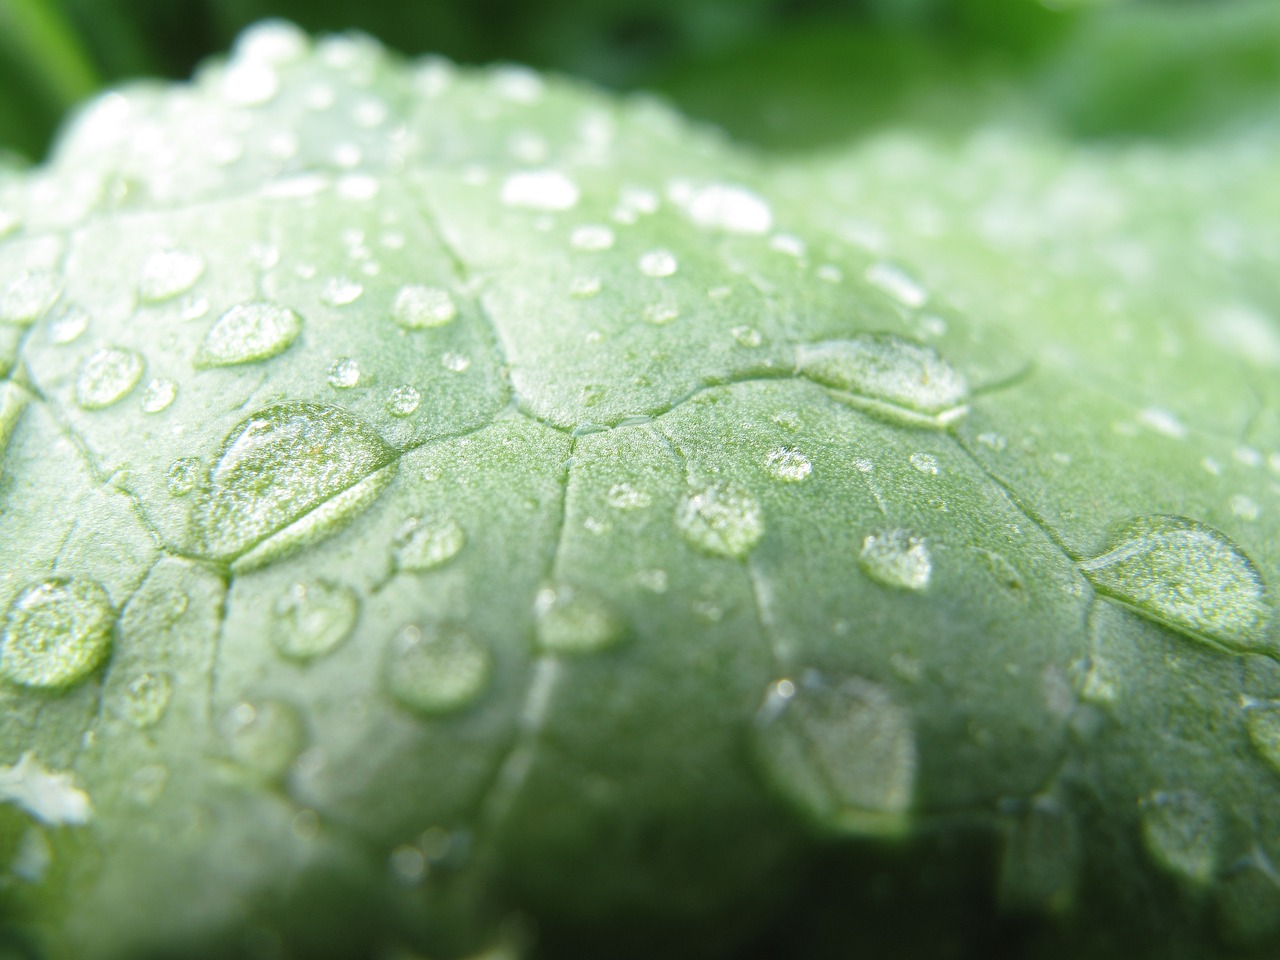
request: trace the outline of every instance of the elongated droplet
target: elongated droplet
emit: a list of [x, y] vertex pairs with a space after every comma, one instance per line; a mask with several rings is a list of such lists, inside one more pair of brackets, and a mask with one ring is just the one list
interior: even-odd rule
[[413, 711], [429, 715], [439, 715], [456, 711], [472, 704], [488, 685], [492, 666], [492, 658], [487, 647], [461, 628], [450, 624], [429, 624], [424, 626], [410, 626], [397, 633], [390, 643], [384, 669], [385, 682], [389, 693], [400, 703]]
[[302, 318], [290, 308], [272, 302], [249, 302], [232, 307], [217, 320], [205, 336], [196, 360], [197, 367], [220, 367], [268, 359], [282, 353], [297, 339], [302, 329]]
[[1213, 878], [1217, 867], [1218, 821], [1212, 802], [1191, 791], [1157, 791], [1141, 800], [1139, 805], [1143, 840], [1150, 855], [1159, 866], [1193, 883], [1204, 884]]
[[276, 650], [287, 659], [306, 661], [326, 655], [343, 643], [353, 632], [359, 613], [359, 598], [351, 587], [324, 581], [311, 581], [293, 585], [280, 596], [274, 605], [271, 638]]
[[166, 300], [185, 292], [194, 286], [205, 270], [205, 259], [195, 252], [173, 249], [154, 252], [145, 261], [139, 283], [139, 294], [142, 300], [156, 302]]
[[1100, 594], [1125, 604], [1139, 614], [1196, 639], [1236, 652], [1280, 653], [1276, 640], [1267, 633], [1271, 614], [1266, 587], [1256, 567], [1236, 544], [1217, 530], [1185, 517], [1153, 515], [1133, 519], [1117, 530], [1104, 554], [1081, 563], [1080, 568]]
[[729, 484], [712, 484], [689, 495], [679, 509], [676, 520], [679, 530], [692, 545], [708, 553], [719, 556], [740, 559], [745, 558], [759, 541], [764, 531], [763, 515], [759, 503], [746, 491]]
[[943, 427], [967, 413], [968, 386], [965, 379], [931, 347], [888, 334], [868, 334], [845, 340], [835, 340], [801, 346], [797, 351], [797, 367], [800, 374], [820, 384], [845, 392], [842, 400], [883, 418], [916, 426]]
[[105, 409], [118, 402], [134, 388], [141, 378], [145, 368], [143, 358], [132, 351], [115, 348], [107, 348], [95, 352], [81, 366], [76, 385], [76, 401], [85, 410]]
[[384, 490], [394, 474], [395, 461], [391, 450], [370, 429], [339, 408], [306, 402], [290, 402], [270, 407], [241, 423], [229, 436], [193, 513], [192, 528], [199, 551], [212, 558], [231, 563], [233, 570], [252, 569], [330, 535], [368, 506]]
[[111, 645], [111, 630], [115, 617], [108, 595], [100, 585], [89, 579], [52, 578], [21, 590], [9, 608], [0, 645], [0, 676], [22, 686], [50, 689], [69, 686], [84, 679], [104, 660]]
[[797, 483], [808, 478], [812, 470], [812, 464], [808, 457], [794, 448], [779, 447], [770, 451], [766, 458], [765, 465], [770, 474], [779, 480], [786, 482]]
[[880, 686], [855, 677], [834, 685], [811, 670], [799, 681], [779, 680], [769, 687], [754, 726], [756, 753], [770, 782], [801, 814], [830, 829], [853, 835], [894, 835], [905, 829], [914, 791], [917, 762], [915, 736], [910, 715]]
[[442, 566], [458, 554], [466, 543], [465, 531], [457, 521], [447, 517], [435, 520], [413, 517], [404, 523], [396, 534], [393, 553], [397, 569], [419, 572], [425, 572]]
[[563, 584], [539, 590], [534, 607], [538, 646], [547, 653], [582, 654], [597, 652], [614, 645], [621, 640], [624, 634], [622, 623], [611, 606], [597, 596], [570, 585]]
[[914, 590], [922, 590], [928, 585], [932, 572], [932, 563], [925, 540], [901, 530], [893, 530], [866, 536], [859, 559], [860, 566], [869, 577], [885, 585]]

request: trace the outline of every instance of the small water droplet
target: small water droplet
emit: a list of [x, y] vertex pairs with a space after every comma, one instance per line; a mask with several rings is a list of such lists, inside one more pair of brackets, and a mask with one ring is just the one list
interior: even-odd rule
[[521, 104], [532, 104], [541, 99], [544, 93], [545, 85], [540, 75], [531, 68], [521, 65], [505, 64], [494, 68], [492, 72], [492, 80], [494, 91], [502, 99]]
[[139, 295], [144, 301], [157, 302], [166, 300], [186, 292], [200, 279], [206, 268], [205, 259], [197, 253], [178, 249], [154, 251], [144, 263], [139, 284]]
[[816, 272], [818, 278], [828, 283], [835, 284], [842, 282], [843, 278], [843, 272], [836, 266], [832, 264], [822, 264]]
[[924, 590], [928, 585], [932, 572], [932, 564], [925, 540], [901, 530], [892, 530], [865, 537], [859, 559], [860, 566], [869, 577], [885, 585], [914, 590]]
[[167, 485], [170, 495], [176, 497], [184, 497], [196, 490], [200, 484], [203, 465], [199, 458], [179, 458], [172, 463], [166, 475]]
[[139, 729], [145, 729], [155, 725], [163, 718], [171, 700], [173, 688], [172, 682], [168, 674], [157, 672], [143, 672], [133, 677], [126, 686], [124, 692], [123, 715], [131, 724]]
[[142, 357], [133, 351], [117, 348], [104, 348], [92, 354], [81, 366], [76, 385], [76, 401], [84, 410], [98, 410], [107, 408], [119, 401], [134, 388], [143, 375], [145, 364]]
[[21, 686], [49, 689], [66, 687], [85, 679], [105, 658], [111, 644], [111, 631], [115, 616], [108, 595], [97, 582], [87, 579], [51, 578], [22, 590], [13, 601], [7, 613], [3, 635], [0, 639], [0, 676]]
[[62, 294], [62, 283], [57, 275], [43, 271], [33, 271], [21, 274], [0, 289], [0, 323], [25, 327], [44, 316]]
[[1196, 639], [1237, 652], [1275, 653], [1275, 641], [1266, 633], [1270, 615], [1266, 588], [1256, 567], [1236, 544], [1219, 531], [1185, 517], [1154, 515], [1132, 519], [1117, 530], [1104, 554], [1080, 563], [1081, 570], [1100, 594], [1127, 605], [1137, 613]]
[[1149, 854], [1160, 867], [1196, 884], [1208, 883], [1216, 873], [1219, 832], [1218, 819], [1212, 803], [1194, 792], [1186, 791], [1158, 791], [1139, 801], [1142, 837]]
[[506, 178], [501, 189], [501, 202], [506, 206], [544, 211], [561, 211], [573, 208], [578, 202], [580, 194], [577, 185], [562, 172], [550, 169], [516, 172]]
[[725, 183], [713, 183], [703, 187], [676, 191], [680, 204], [692, 222], [700, 228], [749, 235], [763, 235], [771, 229], [774, 220], [771, 208], [765, 199], [744, 187]]
[[977, 440], [985, 446], [996, 452], [1000, 452], [1006, 449], [1007, 445], [1007, 440], [1002, 436], [993, 432], [985, 432], [977, 435]]
[[649, 494], [626, 482], [611, 485], [606, 495], [606, 502], [612, 507], [619, 510], [635, 510], [647, 508], [651, 503], [651, 498]]
[[769, 243], [770, 249], [798, 259], [804, 258], [808, 249], [803, 239], [793, 234], [779, 233], [771, 237]]
[[599, 294], [602, 289], [602, 281], [600, 277], [592, 275], [593, 276], [579, 276], [572, 279], [570, 285], [570, 295], [582, 299], [589, 299]]
[[915, 452], [910, 455], [909, 460], [910, 464], [919, 472], [928, 475], [937, 475], [939, 472], [939, 465], [937, 459], [933, 455], [921, 452]]
[[624, 635], [622, 624], [612, 607], [600, 598], [573, 586], [563, 584], [544, 588], [538, 592], [534, 606], [538, 646], [545, 652], [570, 655], [593, 653], [615, 645]]
[[778, 447], [770, 451], [766, 458], [766, 468], [775, 478], [787, 482], [799, 482], [808, 478], [812, 470], [812, 464], [808, 457], [795, 448], [785, 447]]
[[156, 414], [168, 408], [176, 400], [177, 386], [172, 380], [164, 379], [156, 379], [149, 382], [144, 390], [140, 405], [143, 412], [149, 414]]
[[679, 310], [674, 304], [666, 303], [659, 303], [646, 306], [643, 312], [643, 317], [646, 322], [655, 325], [666, 325], [679, 318]]
[[90, 321], [90, 315], [77, 305], [69, 305], [49, 326], [49, 341], [56, 345], [65, 345], [73, 342], [79, 338], [86, 330]]
[[318, 580], [295, 583], [278, 597], [273, 607], [273, 624], [270, 636], [275, 649], [286, 659], [308, 661], [329, 654], [345, 641], [353, 632], [359, 613], [359, 597], [349, 586]]
[[409, 417], [419, 408], [421, 396], [417, 389], [408, 385], [403, 385], [393, 389], [388, 396], [386, 402], [386, 408], [391, 415], [397, 417]]
[[748, 326], [736, 326], [731, 329], [731, 334], [739, 345], [749, 348], [757, 348], [763, 343], [762, 336], [758, 330]]
[[341, 277], [334, 277], [327, 280], [323, 286], [320, 295], [322, 302], [332, 306], [345, 306], [355, 302], [364, 292], [364, 286], [356, 281]]
[[1141, 424], [1156, 432], [1172, 439], [1182, 440], [1187, 436], [1187, 429], [1178, 419], [1174, 413], [1161, 408], [1152, 407], [1142, 410], [1138, 415], [1138, 419]]
[[240, 702], [224, 716], [221, 728], [231, 759], [266, 781], [275, 782], [283, 779], [306, 745], [308, 737], [302, 717], [295, 706], [278, 700]]
[[361, 373], [358, 362], [353, 358], [346, 357], [335, 360], [331, 365], [327, 374], [327, 381], [334, 389], [352, 389], [360, 382]]
[[656, 249], [643, 254], [638, 261], [638, 267], [641, 273], [651, 278], [663, 278], [671, 276], [677, 272], [678, 262], [675, 256], [669, 251], [662, 249]]
[[384, 670], [386, 687], [391, 696], [407, 708], [428, 715], [439, 715], [459, 710], [473, 703], [489, 684], [492, 667], [492, 658], [487, 648], [462, 628], [449, 624], [430, 624], [423, 626], [409, 626], [397, 633], [389, 644]]
[[433, 520], [413, 517], [402, 524], [395, 536], [393, 543], [393, 556], [397, 569], [415, 572], [424, 572], [438, 568], [456, 556], [466, 544], [465, 531], [457, 521], [448, 517]]
[[392, 307], [392, 316], [396, 323], [405, 329], [414, 330], [441, 326], [453, 320], [457, 314], [457, 308], [447, 290], [420, 285], [406, 285], [398, 291]]
[[712, 484], [692, 493], [684, 500], [677, 513], [676, 522], [681, 533], [694, 546], [713, 555], [729, 558], [743, 559], [749, 554], [764, 533], [763, 513], [758, 502], [745, 490], [730, 484]]
[[206, 334], [196, 359], [197, 367], [220, 367], [268, 359], [281, 353], [294, 343], [302, 329], [302, 319], [295, 311], [282, 305], [265, 301], [242, 303], [229, 309], [218, 319]]
[[928, 292], [921, 284], [898, 266], [885, 262], [878, 262], [869, 267], [864, 274], [866, 279], [905, 306], [914, 309], [922, 307], [928, 301]]
[[441, 355], [441, 364], [445, 369], [455, 373], [462, 373], [469, 369], [471, 365], [471, 359], [462, 354], [452, 351], [448, 351]]
[[570, 236], [570, 244], [575, 249], [588, 252], [597, 252], [611, 249], [615, 242], [615, 234], [611, 228], [601, 225], [584, 225], [574, 229]]
[[811, 670], [798, 682], [783, 678], [770, 686], [755, 719], [754, 734], [757, 757], [775, 788], [803, 815], [832, 830], [852, 835], [894, 835], [903, 832], [914, 793], [917, 760], [915, 736], [910, 714], [895, 703], [884, 688], [856, 677], [833, 685]]
[[1233, 514], [1243, 520], [1251, 522], [1257, 520], [1260, 512], [1260, 507], [1254, 499], [1246, 495], [1236, 494], [1231, 497], [1229, 505]]

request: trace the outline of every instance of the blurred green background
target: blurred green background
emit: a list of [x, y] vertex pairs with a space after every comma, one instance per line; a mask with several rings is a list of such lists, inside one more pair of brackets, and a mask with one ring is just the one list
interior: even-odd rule
[[364, 30], [406, 54], [437, 52], [464, 63], [516, 61], [590, 79], [615, 89], [658, 89], [690, 114], [718, 123], [739, 139], [773, 150], [806, 150], [891, 124], [928, 124], [941, 130], [964, 129], [993, 115], [1023, 117], [1079, 137], [1192, 136], [1257, 117], [1280, 90], [1280, 3], [1275, 0], [417, 0], [89, 0], [0, 0], [0, 149], [34, 159], [42, 156], [65, 110], [100, 87], [140, 76], [186, 77], [202, 58], [226, 49], [243, 26], [270, 15], [289, 18], [311, 31]]

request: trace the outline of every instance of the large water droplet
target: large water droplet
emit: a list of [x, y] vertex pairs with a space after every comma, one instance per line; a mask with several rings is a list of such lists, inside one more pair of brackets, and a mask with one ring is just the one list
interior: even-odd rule
[[1203, 884], [1211, 880], [1216, 872], [1219, 829], [1217, 816], [1212, 803], [1194, 792], [1186, 791], [1157, 791], [1139, 802], [1143, 840], [1149, 854], [1159, 866], [1194, 883]]
[[148, 257], [144, 264], [139, 284], [139, 296], [146, 301], [156, 302], [166, 300], [185, 292], [195, 285], [204, 272], [206, 264], [202, 256], [193, 252], [176, 249], [156, 251]]
[[1188, 518], [1165, 515], [1152, 515], [1132, 519], [1116, 531], [1106, 553], [1080, 563], [1081, 570], [1101, 594], [1131, 607], [1135, 612], [1196, 639], [1236, 652], [1278, 653], [1277, 646], [1267, 629], [1271, 613], [1261, 575], [1243, 551], [1221, 532]]
[[457, 308], [447, 290], [420, 285], [406, 285], [399, 290], [393, 303], [392, 316], [396, 323], [405, 329], [414, 330], [441, 326], [453, 320], [457, 314]]
[[296, 340], [302, 329], [302, 319], [295, 311], [282, 305], [264, 301], [242, 303], [229, 309], [212, 326], [205, 337], [196, 360], [197, 367], [220, 367], [267, 359], [282, 353]]
[[831, 340], [797, 348], [797, 369], [800, 374], [816, 382], [843, 392], [843, 401], [884, 418], [917, 426], [942, 427], [964, 415], [968, 389], [965, 378], [930, 347], [887, 334], [868, 334], [845, 340]]
[[859, 559], [860, 566], [869, 577], [885, 585], [914, 590], [921, 590], [928, 586], [932, 571], [932, 564], [925, 540], [901, 530], [891, 530], [865, 537]]
[[538, 645], [545, 652], [571, 655], [597, 652], [616, 644], [624, 635], [623, 625], [612, 607], [599, 597], [572, 586], [563, 584], [553, 587], [546, 587], [538, 592], [534, 606]]
[[899, 834], [907, 825], [907, 814], [913, 798], [917, 762], [915, 737], [910, 715], [880, 686], [855, 677], [834, 685], [810, 670], [799, 683], [785, 678], [772, 684], [758, 713], [754, 729], [757, 756], [776, 789], [804, 815], [832, 830], [857, 835]]
[[192, 526], [197, 549], [210, 557], [230, 563], [234, 571], [248, 570], [279, 558], [301, 546], [325, 538], [366, 508], [387, 486], [395, 472], [394, 454], [377, 435], [342, 409], [308, 402], [289, 402], [267, 408], [234, 428], [210, 474], [208, 487], [193, 511]]
[[745, 558], [763, 535], [764, 525], [762, 510], [758, 502], [746, 491], [729, 484], [712, 484], [689, 495], [680, 506], [676, 519], [677, 526], [686, 539], [696, 547], [716, 556], [740, 559]]
[[265, 700], [257, 702], [242, 702], [231, 709], [223, 719], [222, 730], [230, 756], [243, 767], [267, 781], [282, 780], [306, 745], [307, 733], [302, 717], [293, 705], [277, 700]]
[[393, 554], [397, 569], [418, 572], [424, 572], [440, 567], [458, 554], [466, 543], [465, 531], [456, 520], [446, 517], [433, 520], [413, 516], [403, 524], [395, 536]]
[[76, 401], [84, 410], [97, 410], [106, 408], [118, 402], [134, 388], [141, 378], [145, 368], [145, 363], [142, 357], [133, 351], [116, 348], [105, 348], [95, 352], [81, 366], [76, 384]]
[[543, 170], [515, 172], [506, 178], [501, 189], [501, 202], [508, 206], [545, 211], [560, 211], [570, 209], [578, 203], [580, 194], [577, 185], [561, 171], [547, 169]]
[[153, 726], [163, 718], [172, 697], [172, 681], [167, 674], [159, 672], [144, 672], [133, 677], [125, 687], [122, 713], [131, 724], [140, 729], [144, 729]]
[[359, 598], [351, 587], [324, 581], [310, 581], [305, 583], [295, 583], [278, 598], [274, 604], [271, 637], [275, 650], [288, 659], [306, 661], [326, 655], [343, 643], [353, 632], [359, 612]]
[[615, 509], [627, 511], [647, 508], [652, 502], [651, 496], [646, 492], [626, 482], [611, 485], [606, 495], [606, 502]]
[[84, 679], [104, 660], [111, 645], [111, 632], [115, 617], [109, 597], [100, 585], [89, 579], [52, 578], [21, 590], [8, 609], [3, 636], [0, 640], [0, 676], [22, 686], [51, 689], [68, 686]]
[[33, 271], [20, 275], [0, 289], [0, 323], [21, 326], [27, 326], [39, 319], [56, 303], [62, 292], [62, 281], [54, 274], [42, 271]]
[[492, 667], [492, 659], [487, 647], [459, 627], [449, 624], [429, 624], [424, 626], [408, 626], [394, 636], [388, 648], [384, 674], [388, 692], [398, 701], [411, 710], [430, 715], [449, 713], [470, 705], [488, 685]]

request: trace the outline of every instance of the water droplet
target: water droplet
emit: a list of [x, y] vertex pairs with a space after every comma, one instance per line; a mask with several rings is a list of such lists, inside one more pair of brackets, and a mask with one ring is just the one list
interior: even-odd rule
[[1280, 773], [1280, 705], [1272, 703], [1251, 705], [1246, 716], [1247, 729], [1251, 743], [1263, 760], [1276, 771]]
[[1173, 439], [1183, 440], [1187, 435], [1187, 429], [1178, 419], [1175, 414], [1161, 408], [1152, 407], [1142, 410], [1138, 415], [1138, 419], [1141, 424], [1156, 432]]
[[441, 326], [450, 322], [457, 314], [457, 308], [447, 290], [420, 285], [406, 285], [398, 291], [392, 307], [392, 315], [395, 322], [405, 329], [414, 330]]
[[933, 455], [920, 452], [910, 454], [909, 461], [914, 468], [921, 473], [928, 475], [937, 475], [939, 472], [939, 465], [937, 459]]
[[678, 262], [675, 256], [669, 251], [661, 249], [656, 249], [643, 254], [638, 261], [638, 268], [645, 276], [656, 278], [664, 278], [673, 275], [678, 270]]
[[492, 667], [492, 658], [487, 648], [461, 628], [448, 624], [431, 624], [423, 626], [409, 626], [400, 631], [389, 644], [384, 673], [389, 694], [407, 708], [428, 715], [446, 714], [463, 708], [474, 702], [488, 685]]
[[712, 484], [689, 495], [678, 510], [676, 519], [677, 527], [692, 545], [713, 555], [729, 558], [743, 559], [755, 546], [764, 532], [763, 514], [759, 503], [746, 491], [729, 484]]
[[573, 655], [592, 653], [611, 647], [622, 639], [624, 633], [622, 624], [614, 610], [599, 597], [572, 586], [562, 584], [557, 586], [543, 588], [538, 592], [534, 606], [538, 647], [548, 653]]
[[347, 278], [335, 277], [326, 281], [320, 293], [320, 298], [323, 302], [332, 306], [346, 306], [356, 301], [364, 292], [363, 285]]
[[864, 275], [868, 281], [907, 307], [917, 309], [928, 301], [928, 292], [920, 283], [896, 265], [885, 262], [878, 262], [867, 269]]
[[563, 173], [556, 170], [547, 169], [543, 170], [515, 172], [506, 178], [501, 189], [501, 202], [507, 206], [545, 211], [561, 211], [573, 208], [578, 202], [580, 194], [577, 185]]
[[86, 311], [75, 305], [69, 305], [58, 317], [51, 322], [49, 329], [49, 341], [56, 345], [64, 345], [74, 342], [84, 333], [88, 326], [91, 317]]
[[169, 705], [172, 695], [172, 682], [168, 674], [157, 672], [144, 672], [135, 676], [125, 687], [122, 711], [125, 718], [134, 726], [140, 729], [145, 729], [155, 725], [162, 719]]
[[386, 408], [391, 415], [397, 417], [407, 417], [413, 414], [419, 407], [421, 398], [418, 389], [408, 385], [402, 385], [392, 390], [386, 399]]
[[1266, 634], [1270, 614], [1266, 588], [1256, 567], [1228, 537], [1206, 525], [1183, 517], [1155, 515], [1136, 518], [1123, 525], [1110, 540], [1107, 553], [1080, 563], [1081, 570], [1101, 594], [1129, 606], [1137, 613], [1196, 639], [1237, 652], [1275, 653], [1275, 641]]
[[188, 495], [198, 488], [202, 479], [203, 463], [197, 458], [188, 458], [179, 458], [172, 463], [166, 475], [167, 485], [170, 495], [176, 497], [183, 497]]
[[324, 581], [310, 581], [291, 585], [276, 601], [273, 608], [272, 644], [281, 655], [291, 660], [306, 661], [326, 655], [343, 643], [353, 632], [359, 612], [359, 598], [351, 587]]
[[1194, 883], [1203, 884], [1212, 880], [1216, 871], [1219, 824], [1213, 803], [1191, 791], [1158, 791], [1139, 801], [1142, 837], [1149, 854], [1159, 866]]
[[700, 228], [749, 235], [763, 235], [772, 228], [773, 218], [771, 208], [764, 198], [741, 186], [723, 183], [713, 183], [703, 187], [677, 191], [678, 201], [692, 222]]
[[606, 226], [600, 225], [585, 225], [574, 229], [570, 236], [570, 244], [574, 249], [590, 252], [597, 252], [612, 248], [615, 242], [615, 235], [613, 230]]
[[62, 284], [59, 276], [43, 271], [34, 271], [21, 274], [0, 290], [0, 323], [26, 327], [39, 319], [56, 303], [62, 292]]
[[736, 326], [731, 329], [731, 334], [734, 338], [741, 346], [749, 348], [757, 348], [763, 343], [762, 336], [758, 330], [748, 326]]
[[271, 101], [277, 94], [279, 87], [279, 79], [275, 71], [269, 64], [259, 61], [237, 59], [229, 64], [222, 78], [222, 92], [227, 101], [235, 105], [249, 107], [262, 105]]
[[570, 294], [575, 297], [583, 299], [588, 299], [599, 294], [602, 289], [602, 279], [597, 276], [580, 276], [572, 279], [570, 286]]
[[673, 304], [663, 303], [647, 305], [643, 312], [643, 317], [646, 322], [655, 325], [665, 325], [679, 318], [679, 309]]
[[295, 311], [282, 305], [264, 301], [239, 304], [229, 309], [212, 326], [205, 337], [196, 360], [197, 367], [221, 367], [271, 358], [286, 350], [298, 337], [302, 328], [302, 319]]
[[493, 69], [492, 80], [495, 93], [500, 97], [513, 103], [528, 104], [534, 103], [542, 98], [544, 91], [544, 82], [538, 73], [531, 68], [519, 65], [504, 64]]
[[254, 702], [241, 702], [231, 709], [223, 719], [221, 728], [231, 758], [245, 768], [267, 781], [281, 781], [307, 744], [307, 731], [299, 711], [293, 705], [277, 700], [265, 700]]
[[635, 487], [631, 483], [622, 482], [611, 486], [606, 495], [606, 501], [611, 507], [621, 510], [634, 510], [647, 508], [651, 503], [651, 498], [649, 494]]
[[787, 448], [779, 447], [770, 451], [766, 458], [766, 468], [777, 479], [788, 482], [799, 482], [807, 479], [812, 470], [812, 464], [808, 457], [795, 448]]
[[175, 399], [177, 394], [177, 386], [173, 381], [166, 379], [156, 379], [149, 382], [144, 390], [140, 405], [144, 413], [153, 414], [161, 412], [169, 407]]
[[0, 676], [19, 685], [46, 689], [66, 687], [85, 679], [105, 658], [111, 644], [111, 631], [115, 616], [108, 595], [100, 585], [89, 579], [51, 578], [21, 590], [7, 612], [3, 636], [0, 640]]
[[396, 533], [393, 543], [393, 555], [397, 569], [418, 572], [424, 572], [440, 567], [458, 554], [466, 543], [465, 531], [457, 521], [448, 517], [435, 520], [425, 520], [419, 517], [413, 517], [406, 521]]
[[445, 369], [455, 373], [462, 373], [471, 367], [471, 360], [463, 354], [452, 351], [448, 351], [441, 355], [441, 364]]
[[835, 686], [810, 670], [799, 683], [784, 678], [771, 685], [757, 715], [754, 731], [757, 756], [773, 785], [799, 812], [827, 828], [852, 835], [894, 835], [904, 831], [914, 791], [917, 762], [915, 737], [909, 712], [896, 704], [881, 686], [853, 677]]
[[156, 302], [166, 300], [188, 291], [204, 273], [206, 266], [204, 258], [197, 253], [176, 249], [153, 252], [144, 263], [139, 284], [139, 296], [146, 301]]
[[130, 392], [139, 381], [144, 371], [145, 364], [141, 356], [132, 351], [116, 348], [106, 348], [93, 353], [81, 366], [76, 385], [76, 397], [78, 405], [87, 410], [97, 410], [107, 408], [120, 400]]
[[335, 360], [328, 370], [327, 382], [336, 389], [348, 389], [356, 387], [360, 380], [361, 373], [358, 362], [354, 359], [349, 357]]
[[293, 402], [272, 406], [241, 423], [231, 432], [210, 475], [208, 488], [193, 509], [192, 530], [198, 549], [207, 556], [230, 563], [234, 571], [248, 570], [281, 557], [299, 547], [326, 537], [367, 507], [386, 487], [396, 471], [393, 453], [376, 434], [343, 410], [315, 403]]
[[968, 390], [965, 378], [930, 347], [887, 334], [868, 334], [845, 340], [836, 340], [798, 347], [797, 353], [798, 373], [816, 382], [848, 393], [842, 399], [869, 412], [896, 421], [918, 426], [942, 427], [965, 414]]
[[771, 237], [769, 243], [770, 249], [799, 259], [805, 257], [807, 250], [805, 242], [799, 237], [793, 234], [779, 233]]
[[931, 559], [924, 538], [911, 535], [901, 529], [865, 536], [859, 559], [860, 566], [869, 577], [885, 585], [914, 590], [924, 590], [928, 585], [932, 571]]

